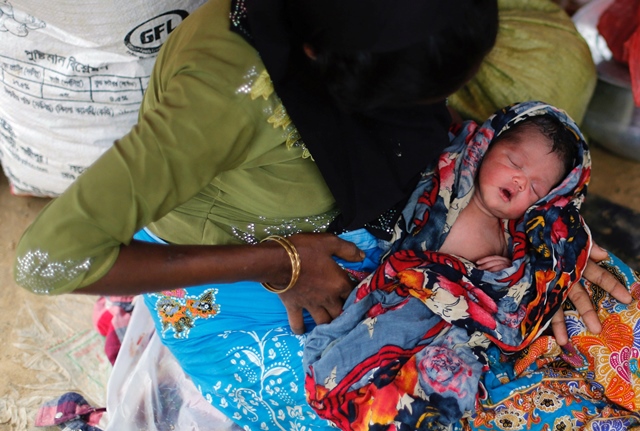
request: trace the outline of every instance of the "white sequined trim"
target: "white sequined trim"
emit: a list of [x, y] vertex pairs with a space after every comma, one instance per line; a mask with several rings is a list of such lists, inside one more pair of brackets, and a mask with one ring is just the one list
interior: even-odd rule
[[244, 82], [236, 91], [237, 94], [250, 94], [253, 84], [258, 76], [257, 69], [253, 67], [243, 76]]
[[232, 231], [234, 236], [244, 242], [250, 244], [257, 244], [261, 238], [274, 234], [278, 235], [289, 236], [307, 231], [316, 233], [325, 232], [331, 222], [339, 213], [336, 209], [326, 214], [299, 218], [285, 219], [272, 219], [264, 217], [260, 217], [260, 222], [266, 226], [262, 228], [256, 228], [255, 224], [251, 223], [242, 227], [238, 226], [232, 226]]
[[49, 294], [59, 282], [72, 280], [81, 274], [89, 271], [91, 264], [91, 258], [80, 260], [68, 260], [60, 262], [51, 261], [48, 253], [40, 250], [28, 251], [24, 256], [18, 257], [16, 271], [16, 280], [18, 284], [39, 294]]

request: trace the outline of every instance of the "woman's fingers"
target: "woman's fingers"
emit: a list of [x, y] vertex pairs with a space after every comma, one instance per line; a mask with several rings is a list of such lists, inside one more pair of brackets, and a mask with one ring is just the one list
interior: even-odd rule
[[[594, 284], [599, 286], [610, 294], [619, 301], [627, 304], [631, 302], [633, 298], [627, 289], [608, 271], [596, 263], [605, 259], [608, 257], [608, 252], [594, 243], [590, 253], [590, 257], [583, 273], [583, 278]], [[577, 282], [572, 286], [568, 296], [572, 302], [588, 330], [594, 334], [599, 334], [602, 329], [602, 324], [591, 300], [589, 294], [581, 283]], [[564, 320], [564, 313], [561, 308], [554, 316], [551, 323], [554, 335], [560, 345], [564, 345], [568, 340], [565, 321]]]
[[598, 265], [594, 261], [589, 260], [583, 273], [583, 277], [590, 282], [599, 286], [612, 295], [616, 299], [623, 303], [627, 304], [631, 302], [633, 298], [629, 292], [610, 272]]
[[303, 316], [303, 309], [292, 304], [288, 302], [283, 301], [287, 314], [290, 328], [294, 333], [299, 335], [304, 334], [306, 328], [305, 327]]
[[[334, 319], [341, 313], [342, 309], [341, 305], [334, 303], [335, 304], [326, 303], [318, 306], [310, 305], [305, 307], [317, 325], [331, 322]], [[289, 326], [294, 333], [299, 335], [305, 333], [306, 329], [303, 317], [303, 307], [292, 304], [292, 301], [283, 301], [288, 316]]]
[[330, 313], [326, 308], [322, 307], [310, 307], [310, 309], [308, 310], [317, 325], [328, 323], [332, 321], [334, 317]]
[[608, 255], [607, 251], [599, 246], [594, 242], [592, 244], [592, 248], [590, 254], [590, 260], [594, 261], [595, 262], [599, 262], [607, 258], [609, 256]]
[[552, 328], [553, 333], [557, 342], [561, 346], [567, 344], [569, 340], [564, 317], [564, 312], [562, 308], [560, 308], [553, 317], [551, 322]]
[[581, 283], [575, 283], [569, 292], [568, 298], [571, 300], [577, 311], [582, 318], [589, 331], [595, 334], [599, 334], [602, 330], [602, 326], [589, 295]]
[[335, 256], [350, 262], [358, 262], [362, 261], [365, 257], [365, 253], [361, 250], [353, 243], [336, 237], [339, 242], [337, 247], [333, 254]]

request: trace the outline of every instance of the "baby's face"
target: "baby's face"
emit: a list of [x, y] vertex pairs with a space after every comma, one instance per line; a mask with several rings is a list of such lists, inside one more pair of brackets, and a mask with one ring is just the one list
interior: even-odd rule
[[493, 143], [483, 160], [478, 175], [478, 183], [476, 194], [481, 205], [494, 216], [503, 219], [516, 219], [522, 216], [528, 208], [540, 199], [548, 194], [551, 190], [562, 178], [564, 170], [562, 161], [557, 154], [551, 152], [552, 143], [547, 137], [537, 130], [530, 129]]

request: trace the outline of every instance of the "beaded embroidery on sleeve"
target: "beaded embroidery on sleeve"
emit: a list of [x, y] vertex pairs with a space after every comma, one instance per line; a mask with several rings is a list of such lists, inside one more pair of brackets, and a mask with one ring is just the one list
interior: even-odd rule
[[71, 280], [88, 271], [91, 266], [91, 258], [87, 258], [83, 260], [67, 260], [59, 262], [50, 260], [49, 253], [40, 250], [28, 251], [24, 256], [17, 258], [16, 275], [16, 282], [38, 294], [50, 294], [54, 289], [55, 285], [62, 281], [66, 281]]

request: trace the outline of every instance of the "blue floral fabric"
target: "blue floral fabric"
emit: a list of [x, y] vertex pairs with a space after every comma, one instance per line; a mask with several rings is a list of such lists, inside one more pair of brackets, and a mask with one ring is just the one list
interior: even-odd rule
[[[143, 295], [144, 301], [150, 311], [163, 342], [169, 349], [206, 399], [214, 406], [247, 430], [281, 430], [294, 431], [331, 429], [328, 422], [320, 418], [307, 404], [304, 393], [304, 374], [302, 368], [302, 354], [306, 335], [296, 335], [290, 331], [286, 312], [278, 296], [265, 290], [259, 283], [244, 282], [231, 284], [194, 286], [174, 290]], [[382, 250], [377, 239], [364, 230], [345, 233], [342, 238], [355, 243], [368, 254], [362, 263], [339, 262], [345, 269], [370, 273], [377, 267]], [[136, 234], [135, 239], [150, 242], [163, 242], [144, 229]], [[315, 325], [310, 316], [306, 314], [305, 323], [308, 329]]]

